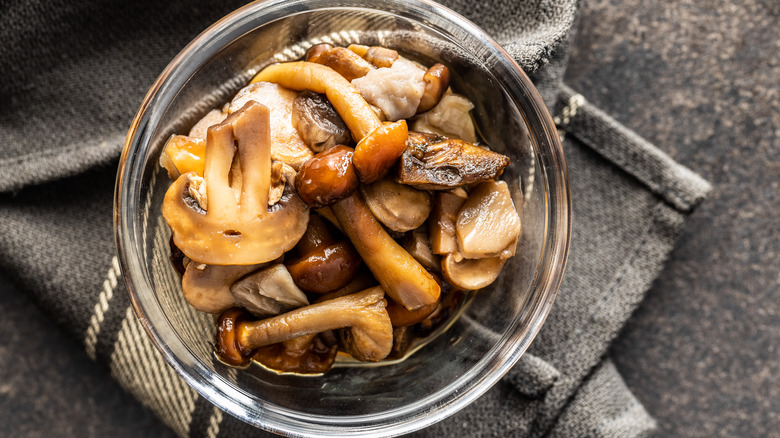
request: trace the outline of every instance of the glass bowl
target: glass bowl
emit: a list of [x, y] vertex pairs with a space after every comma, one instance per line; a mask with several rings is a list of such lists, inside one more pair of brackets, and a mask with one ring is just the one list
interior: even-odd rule
[[[119, 167], [115, 197], [115, 234], [121, 266], [135, 310], [157, 348], [188, 384], [225, 412], [264, 430], [295, 436], [325, 436], [398, 435], [416, 430], [450, 416], [483, 394], [518, 361], [540, 329], [555, 299], [567, 257], [571, 227], [569, 186], [564, 158], [552, 119], [531, 82], [509, 55], [479, 28], [456, 13], [432, 2], [400, 0], [272, 0], [249, 4], [225, 17], [198, 36], [172, 61], [150, 89], [131, 126]], [[322, 41], [340, 45], [355, 43], [389, 47], [429, 65], [436, 60], [451, 67], [453, 88], [475, 101], [473, 115], [484, 143], [513, 160], [502, 177], [509, 184], [524, 227], [516, 254], [493, 285], [476, 293], [447, 331], [404, 360], [389, 365], [368, 367], [337, 367], [320, 377], [278, 375], [257, 366], [237, 371], [217, 361], [212, 352], [214, 325], [212, 317], [191, 309], [182, 296], [179, 277], [169, 261], [169, 230], [161, 215], [161, 203], [170, 181], [158, 161], [164, 143], [172, 133], [184, 133], [210, 109], [223, 105], [266, 64], [301, 58], [309, 47]]]

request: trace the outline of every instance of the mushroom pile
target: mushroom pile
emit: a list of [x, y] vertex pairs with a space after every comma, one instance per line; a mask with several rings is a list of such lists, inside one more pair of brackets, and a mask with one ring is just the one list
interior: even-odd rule
[[427, 68], [387, 48], [353, 45], [345, 48], [322, 44], [310, 48], [305, 60], [269, 65], [229, 102], [207, 114], [185, 135], [172, 135], [159, 160], [173, 181], [163, 199], [162, 213], [171, 230], [172, 259], [181, 273], [184, 298], [197, 310], [218, 315], [215, 348], [219, 360], [240, 368], [254, 361], [278, 372], [316, 374], [328, 371], [340, 353], [368, 362], [403, 356], [415, 338], [428, 334], [450, 314], [464, 292], [484, 288], [496, 279], [509, 257], [513, 256], [522, 227], [507, 184], [499, 179], [510, 159], [477, 143], [469, 99], [451, 92], [449, 68], [439, 63]]

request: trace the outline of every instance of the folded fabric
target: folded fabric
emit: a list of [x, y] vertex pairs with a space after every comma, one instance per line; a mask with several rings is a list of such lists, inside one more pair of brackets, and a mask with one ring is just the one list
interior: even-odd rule
[[[117, 381], [181, 436], [268, 435], [224, 414], [186, 385], [155, 350], [132, 310], [116, 259], [112, 231], [112, 198], [116, 164], [126, 129], [149, 84], [178, 50], [208, 24], [238, 6], [240, 2], [143, 2], [119, 4], [81, 1], [68, 4], [45, 17], [38, 16], [42, 1], [11, 5], [0, 19], [0, 73], [5, 78], [0, 84], [0, 136], [4, 143], [0, 160], [0, 268], [27, 289], [55, 321], [84, 344], [88, 355], [106, 365]], [[527, 354], [493, 389], [463, 411], [414, 435], [419, 436], [643, 436], [655, 424], [627, 389], [607, 356], [607, 348], [659, 272], [688, 214], [707, 195], [709, 184], [586, 102], [585, 98], [559, 83], [566, 64], [566, 35], [574, 19], [576, 1], [559, 2], [449, 2], [449, 6], [463, 13], [495, 36], [536, 80], [561, 129], [572, 188], [574, 222], [568, 270], [552, 313]]]

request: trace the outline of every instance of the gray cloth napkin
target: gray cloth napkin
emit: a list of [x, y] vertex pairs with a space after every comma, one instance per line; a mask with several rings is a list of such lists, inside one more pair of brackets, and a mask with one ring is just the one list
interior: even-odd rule
[[[112, 233], [112, 199], [116, 162], [130, 122], [147, 89], [170, 59], [199, 31], [243, 2], [194, 0], [187, 2], [130, 2], [86, 1], [64, 2], [56, 7], [41, 1], [9, 2], [0, 21], [0, 161], [0, 268], [29, 292], [57, 323], [83, 343], [89, 356], [104, 364], [122, 386], [150, 408], [180, 436], [209, 436], [266, 435], [219, 411], [182, 382], [152, 346], [130, 306], [116, 259]], [[571, 179], [574, 223], [569, 264], [558, 299], [541, 333], [518, 364], [487, 394], [459, 413], [414, 435], [419, 436], [571, 436], [622, 437], [643, 436], [653, 429], [654, 422], [626, 387], [607, 355], [608, 346], [642, 298], [664, 262], [689, 213], [707, 195], [709, 184], [592, 106], [583, 97], [560, 82], [566, 63], [566, 39], [575, 17], [577, 1], [481, 2], [454, 0], [445, 3], [493, 34], [534, 78], [560, 126]]]

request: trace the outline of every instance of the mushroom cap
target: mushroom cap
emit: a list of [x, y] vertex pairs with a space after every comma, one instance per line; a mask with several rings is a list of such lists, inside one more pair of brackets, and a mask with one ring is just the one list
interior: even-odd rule
[[293, 192], [269, 209], [268, 202], [271, 183], [271, 163], [269, 109], [252, 101], [241, 110], [232, 114], [222, 123], [209, 128], [204, 175], [209, 208], [205, 212], [193, 201], [188, 189], [191, 180], [183, 175], [170, 186], [164, 198], [162, 209], [163, 216], [172, 230], [175, 244], [193, 261], [215, 265], [245, 265], [267, 262], [277, 258], [294, 246], [306, 230], [309, 216], [308, 208]]
[[231, 285], [239, 279], [247, 274], [263, 267], [265, 264], [227, 266], [209, 265], [194, 262], [190, 262], [186, 268], [182, 280], [182, 288], [184, 297], [192, 307], [200, 311], [213, 314], [218, 314], [236, 305], [236, 300], [230, 290]]
[[429, 216], [431, 209], [431, 200], [428, 192], [419, 190], [406, 185], [400, 184], [389, 178], [386, 178], [360, 187], [368, 206], [375, 217], [387, 227], [393, 231], [404, 232], [412, 230], [421, 226]]
[[491, 284], [497, 278], [506, 262], [506, 260], [499, 257], [494, 257], [478, 259], [464, 259], [458, 254], [448, 254], [442, 260], [442, 273], [445, 280], [454, 286], [466, 290], [476, 290], [481, 289]]

